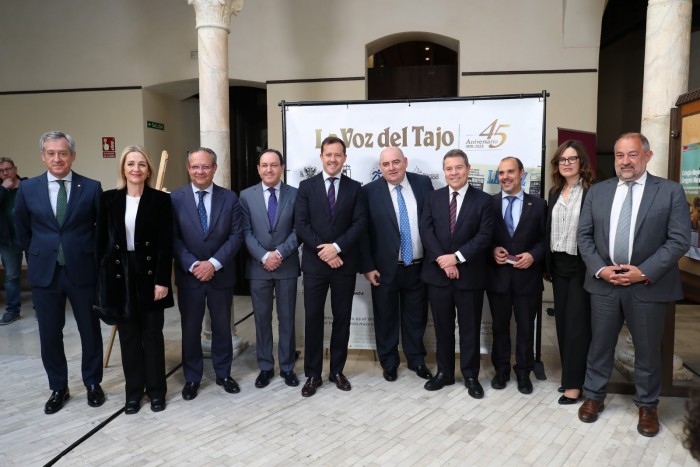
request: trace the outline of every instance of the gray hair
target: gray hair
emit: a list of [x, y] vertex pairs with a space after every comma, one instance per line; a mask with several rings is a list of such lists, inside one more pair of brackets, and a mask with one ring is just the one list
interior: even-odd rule
[[621, 139], [635, 138], [639, 139], [644, 149], [645, 153], [650, 151], [650, 144], [648, 138], [640, 132], [629, 132], [621, 135], [617, 139], [613, 148], [613, 152], [615, 152], [615, 147], [618, 141], [623, 140]]
[[75, 154], [75, 142], [71, 136], [60, 131], [51, 131], [43, 134], [40, 138], [40, 150], [42, 154], [44, 150], [44, 145], [46, 141], [53, 140], [64, 139], [68, 142], [70, 149], [71, 154]]
[[192, 149], [187, 152], [187, 162], [189, 165], [189, 158], [191, 154], [198, 152], [204, 152], [208, 153], [211, 157], [213, 165], [217, 165], [217, 158], [216, 154], [212, 149], [204, 147], [198, 147], [193, 149]]

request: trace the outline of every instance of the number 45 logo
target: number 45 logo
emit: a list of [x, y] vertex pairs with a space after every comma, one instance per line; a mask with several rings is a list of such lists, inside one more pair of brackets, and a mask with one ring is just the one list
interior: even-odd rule
[[[510, 127], [510, 124], [498, 124], [498, 119], [496, 119], [488, 125], [479, 135], [487, 138], [487, 139], [493, 141], [489, 144], [489, 148], [495, 148], [499, 147], [504, 144], [507, 139], [507, 133], [501, 130]], [[498, 140], [499, 139], [501, 141], [494, 145]]]

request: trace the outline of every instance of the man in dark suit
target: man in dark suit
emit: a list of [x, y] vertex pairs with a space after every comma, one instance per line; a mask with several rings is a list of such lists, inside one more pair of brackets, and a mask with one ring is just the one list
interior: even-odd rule
[[6, 311], [0, 320], [0, 326], [10, 324], [20, 318], [21, 300], [20, 275], [22, 263], [23, 250], [15, 232], [13, 211], [16, 197], [20, 183], [28, 178], [18, 176], [17, 168], [12, 159], [5, 157], [0, 157], [0, 257], [4, 270], [4, 282], [6, 297]]
[[337, 137], [328, 137], [322, 141], [320, 158], [323, 165], [323, 172], [301, 182], [298, 190], [295, 208], [295, 225], [297, 236], [303, 244], [302, 270], [304, 274], [305, 338], [304, 366], [307, 380], [302, 390], [302, 396], [311, 397], [322, 383], [321, 375], [323, 362], [324, 312], [327, 293], [330, 287], [333, 320], [330, 344], [331, 359], [329, 380], [343, 391], [351, 391], [351, 385], [342, 372], [347, 358], [353, 295], [357, 274], [360, 269], [360, 240], [367, 226], [367, 202], [360, 183], [343, 174], [342, 170], [347, 158], [345, 143]]
[[489, 264], [489, 279], [487, 291], [492, 317], [493, 341], [491, 359], [496, 373], [490, 384], [495, 389], [503, 389], [510, 378], [511, 345], [510, 332], [511, 315], [515, 315], [516, 327], [516, 363], [513, 369], [516, 373], [518, 390], [524, 394], [532, 394], [533, 388], [529, 375], [534, 368], [534, 322], [541, 299], [543, 287], [543, 269], [545, 254], [546, 204], [543, 199], [524, 193], [521, 185], [525, 173], [522, 163], [517, 157], [507, 157], [501, 160], [497, 172], [502, 191], [492, 197], [492, 206], [495, 223], [490, 249], [493, 260]]
[[488, 248], [490, 244], [494, 221], [491, 206], [491, 196], [470, 186], [468, 182], [470, 167], [467, 155], [458, 148], [447, 152], [443, 159], [443, 168], [447, 186], [428, 194], [420, 222], [420, 233], [424, 248], [424, 261], [421, 277], [428, 285], [428, 295], [436, 332], [436, 356], [438, 371], [436, 375], [424, 384], [425, 389], [431, 391], [442, 389], [446, 385], [454, 384], [455, 352], [455, 308], [459, 325], [461, 369], [469, 395], [474, 398], [483, 398], [483, 389], [478, 380], [480, 365], [480, 336], [483, 296], [487, 281]]
[[592, 339], [588, 355], [586, 376], [583, 389], [584, 401], [578, 412], [579, 420], [589, 423], [596, 421], [599, 413], [603, 411], [607, 385], [612, 373], [614, 353], [622, 323], [626, 321], [635, 349], [635, 378], [636, 393], [633, 400], [639, 411], [638, 432], [645, 436], [655, 436], [659, 430], [657, 408], [661, 385], [661, 345], [668, 302], [683, 298], [677, 261], [689, 250], [691, 228], [686, 198], [682, 187], [677, 183], [651, 175], [646, 171], [646, 165], [653, 155], [646, 137], [639, 133], [626, 133], [616, 141], [614, 150], [616, 177], [592, 186], [584, 202], [579, 223], [578, 246], [587, 268], [584, 287], [591, 295], [591, 309]]
[[288, 386], [298, 386], [299, 382], [294, 370], [296, 360], [295, 317], [298, 278], [300, 269], [297, 237], [294, 228], [294, 208], [297, 190], [281, 181], [285, 166], [282, 154], [274, 149], [267, 149], [260, 156], [257, 168], [262, 182], [242, 191], [240, 196], [243, 232], [249, 256], [246, 267], [246, 277], [250, 280], [251, 298], [256, 326], [256, 352], [260, 372], [254, 384], [259, 388], [266, 387], [274, 374], [273, 340], [272, 323], [273, 297], [276, 297], [278, 324], [278, 353], [280, 373]]
[[67, 364], [63, 344], [66, 298], [70, 301], [82, 343], [82, 378], [87, 390], [87, 398], [89, 406], [98, 407], [104, 403], [105, 397], [100, 385], [102, 377], [102, 338], [98, 316], [93, 310], [97, 272], [96, 261], [93, 249], [96, 219], [101, 189], [100, 183], [77, 174], [71, 168], [76, 156], [74, 140], [67, 134], [57, 131], [44, 133], [40, 139], [41, 156], [48, 169], [44, 174], [21, 183], [17, 194], [14, 214], [16, 234], [27, 254], [28, 268], [28, 279], [32, 287], [32, 296], [39, 327], [42, 359], [53, 393], [45, 405], [45, 413], [52, 414], [60, 410], [69, 397]]
[[201, 333], [205, 307], [209, 310], [212, 325], [212, 344], [211, 355], [216, 377], [216, 384], [222, 386], [227, 393], [239, 393], [240, 389], [237, 383], [230, 375], [232, 359], [231, 320], [235, 272], [235, 256], [242, 243], [240, 204], [235, 193], [212, 183], [217, 168], [215, 152], [207, 148], [199, 148], [189, 151], [186, 166], [192, 183], [172, 192], [172, 199], [174, 232], [173, 239], [173, 254], [176, 262], [175, 277], [178, 290], [178, 305], [181, 313], [183, 370], [186, 382], [181, 394], [186, 401], [196, 398], [203, 372], [203, 354], [201, 344]]
[[398, 348], [400, 334], [403, 349], [409, 368], [425, 379], [433, 378], [425, 363], [426, 352], [423, 340], [427, 322], [427, 289], [420, 277], [420, 270], [423, 259], [423, 248], [419, 232], [419, 221], [425, 198], [434, 189], [428, 176], [407, 172], [408, 160], [398, 147], [388, 147], [381, 152], [379, 165], [382, 177], [363, 187], [367, 199], [372, 201], [368, 206], [369, 227], [363, 250], [363, 271], [366, 279], [372, 284], [372, 299], [377, 353], [383, 369], [383, 376], [388, 381], [395, 381], [400, 360]]

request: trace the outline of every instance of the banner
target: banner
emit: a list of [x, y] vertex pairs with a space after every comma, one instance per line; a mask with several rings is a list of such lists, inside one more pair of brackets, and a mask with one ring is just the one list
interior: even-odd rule
[[[373, 101], [294, 103], [282, 102], [286, 165], [286, 182], [295, 187], [303, 180], [321, 172], [320, 145], [325, 137], [332, 135], [342, 138], [347, 147], [347, 160], [342, 173], [364, 184], [381, 177], [378, 154], [387, 146], [400, 147], [408, 160], [408, 171], [430, 176], [436, 189], [446, 185], [442, 169], [442, 158], [448, 150], [458, 148], [466, 152], [471, 166], [469, 184], [490, 194], [500, 192], [496, 168], [503, 157], [514, 156], [521, 160], [525, 169], [523, 190], [541, 197], [545, 100], [544, 93], [535, 95], [475, 97], [444, 100], [401, 101], [397, 102]], [[375, 349], [370, 285], [362, 275], [357, 276], [349, 348]], [[491, 319], [486, 298], [482, 326], [482, 352], [490, 346]], [[326, 299], [325, 346], [329, 345], [331, 322], [330, 299]], [[424, 341], [428, 350], [434, 350], [434, 330], [430, 319]], [[297, 310], [303, 310], [303, 287], [301, 281], [298, 290]], [[303, 330], [303, 313], [298, 313], [298, 329]]]

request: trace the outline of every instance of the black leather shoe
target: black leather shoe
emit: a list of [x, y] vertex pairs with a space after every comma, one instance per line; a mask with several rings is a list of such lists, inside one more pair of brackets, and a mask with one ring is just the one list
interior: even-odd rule
[[341, 373], [329, 376], [329, 381], [330, 381], [336, 384], [337, 388], [343, 391], [351, 391], [351, 385], [347, 378]]
[[465, 385], [468, 389], [468, 393], [471, 397], [476, 399], [480, 399], [484, 397], [484, 392], [483, 388], [479, 382], [477, 378], [473, 378], [469, 377], [470, 378], [465, 378]]
[[302, 389], [301, 394], [304, 397], [311, 397], [316, 393], [316, 389], [322, 385], [322, 379], [317, 377], [309, 377], [306, 382]]
[[283, 371], [280, 371], [280, 376], [284, 378], [285, 382], [285, 384], [291, 387], [297, 387], [299, 384], [299, 380], [297, 376], [293, 370], [291, 370], [287, 372]]
[[105, 396], [103, 391], [99, 384], [95, 384], [87, 387], [87, 397], [88, 405], [92, 407], [98, 407], [102, 405], [105, 401]]
[[387, 381], [392, 382], [397, 380], [397, 368], [395, 367], [387, 367], [389, 368], [384, 369], [383, 374], [384, 379]]
[[497, 373], [493, 379], [491, 381], [491, 387], [498, 390], [503, 389], [505, 388], [507, 383], [510, 379], [510, 375], [508, 374], [503, 374]]
[[557, 391], [560, 393], [564, 393], [565, 392], [565, 388], [563, 386], [559, 386], [561, 387], [558, 387]]
[[421, 378], [428, 380], [432, 378], [433, 376], [430, 370], [424, 365], [418, 365], [414, 370], [417, 375]]
[[160, 398], [154, 398], [152, 399], [151, 400], [151, 410], [154, 412], [159, 412], [165, 410], [166, 406], [165, 400]]
[[52, 414], [58, 412], [63, 406], [66, 401], [70, 398], [70, 394], [68, 388], [57, 391], [53, 391], [51, 396], [45, 405], [45, 414]]
[[558, 400], [558, 404], [561, 405], [572, 405], [582, 400], [582, 394], [581, 394], [576, 398], [570, 398], [564, 395], [561, 396]]
[[124, 413], [128, 415], [135, 414], [140, 411], [140, 401], [132, 400], [134, 401], [127, 401], [125, 405]]
[[223, 386], [224, 390], [228, 393], [240, 393], [240, 388], [236, 381], [230, 376], [225, 377], [224, 379], [216, 378], [216, 385]]
[[267, 386], [274, 375], [274, 370], [261, 370], [258, 376], [255, 381], [255, 388], [263, 388]]
[[533, 391], [533, 386], [530, 380], [529, 375], [518, 375], [517, 378], [517, 383], [518, 391], [524, 394], [531, 394]]
[[434, 391], [442, 389], [445, 385], [451, 385], [455, 383], [455, 380], [453, 376], [451, 377], [442, 372], [438, 372], [436, 376], [433, 377], [425, 383], [424, 388], [429, 391]]
[[200, 382], [186, 382], [184, 386], [182, 391], [182, 395], [183, 399], [188, 401], [192, 400], [197, 397], [197, 391], [200, 386]]

